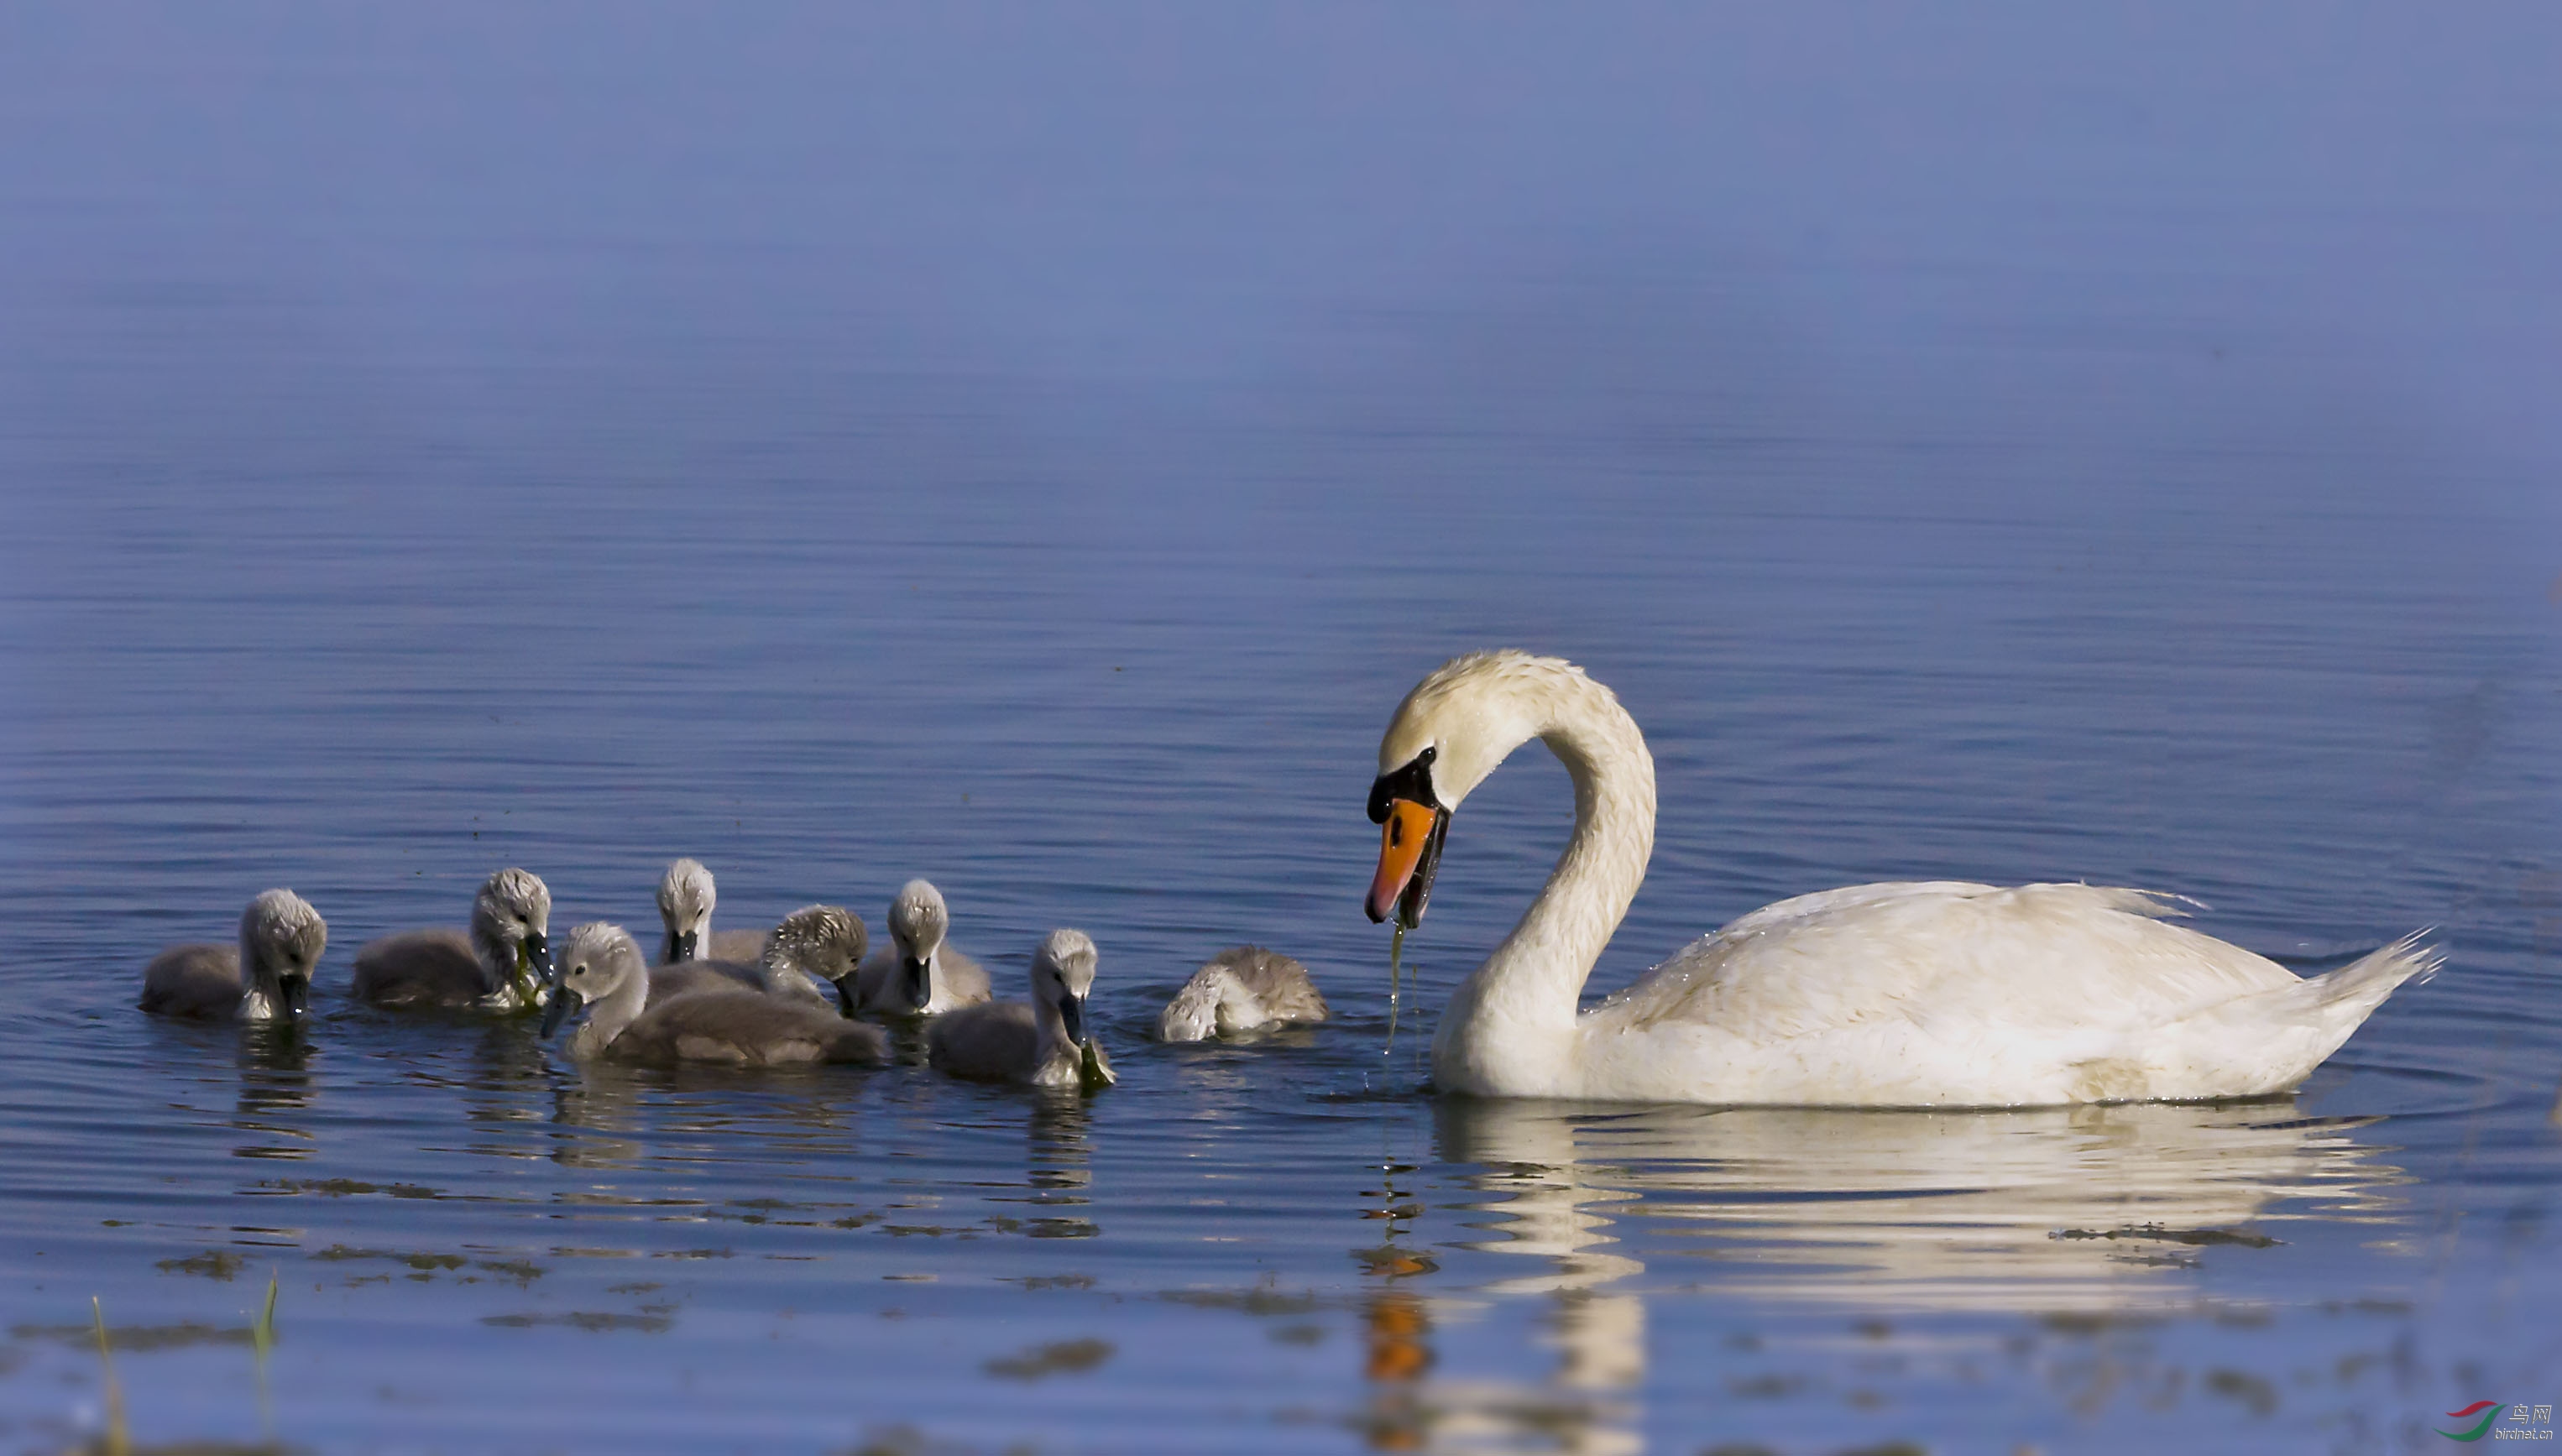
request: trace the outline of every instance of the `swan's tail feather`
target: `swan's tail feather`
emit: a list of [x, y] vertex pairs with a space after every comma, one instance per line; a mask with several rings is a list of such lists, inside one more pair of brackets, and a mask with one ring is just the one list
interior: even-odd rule
[[2346, 1014], [2352, 1026], [2360, 1022], [2392, 992], [2407, 982], [2425, 982], [2443, 968], [2446, 958], [2443, 948], [2423, 942], [2433, 927], [2414, 932], [2340, 969], [2308, 980], [2303, 988], [2314, 995], [2315, 1003], [2333, 1015]]
[[2241, 1085], [2221, 1084], [2210, 1090], [2173, 1095], [2258, 1095], [2290, 1089], [2346, 1041], [2394, 990], [2415, 979], [2426, 980], [2444, 965], [2444, 951], [2423, 941], [2430, 932], [2423, 929], [2335, 971], [2230, 1001], [2179, 1023], [2212, 1058], [2233, 1058], [2236, 1065], [2258, 1068], [2263, 1075], [2249, 1076]]

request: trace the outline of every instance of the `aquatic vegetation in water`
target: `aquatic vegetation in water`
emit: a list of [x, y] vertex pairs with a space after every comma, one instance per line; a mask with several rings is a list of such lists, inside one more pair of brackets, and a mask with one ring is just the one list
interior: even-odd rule
[[262, 1180], [242, 1190], [249, 1195], [313, 1195], [329, 1197], [359, 1196], [378, 1193], [401, 1199], [460, 1199], [472, 1201], [492, 1201], [491, 1195], [451, 1193], [437, 1188], [406, 1183], [378, 1183], [343, 1178], [308, 1180], [276, 1179]]
[[239, 1255], [220, 1250], [206, 1250], [200, 1254], [157, 1261], [155, 1265], [161, 1272], [205, 1277], [228, 1283], [246, 1264], [246, 1260]]
[[[273, 1272], [262, 1308], [248, 1328], [230, 1329], [197, 1324], [112, 1329], [104, 1323], [101, 1300], [92, 1296], [92, 1319], [89, 1327], [16, 1326], [9, 1332], [16, 1339], [53, 1339], [93, 1345], [98, 1358], [105, 1430], [95, 1442], [82, 1448], [105, 1456], [148, 1456], [152, 1452], [187, 1452], [194, 1456], [217, 1452], [279, 1452], [286, 1449], [276, 1443], [269, 1363], [276, 1342], [275, 1308], [279, 1289], [278, 1277]], [[165, 1351], [213, 1344], [247, 1344], [252, 1350], [264, 1441], [256, 1445], [195, 1441], [160, 1447], [139, 1447], [132, 1443], [122, 1385], [112, 1358], [117, 1347], [131, 1353]]]
[[262, 1426], [271, 1442], [274, 1439], [275, 1429], [273, 1390], [270, 1375], [270, 1362], [276, 1343], [275, 1308], [279, 1287], [279, 1273], [272, 1270], [270, 1283], [261, 1312], [250, 1331]]
[[559, 1313], [525, 1313], [485, 1316], [479, 1323], [495, 1328], [524, 1329], [551, 1327], [573, 1329], [588, 1333], [629, 1333], [661, 1334], [673, 1328], [674, 1322], [670, 1314], [671, 1306], [644, 1306], [640, 1313], [574, 1311]]
[[329, 1262], [364, 1260], [384, 1260], [398, 1262], [420, 1271], [439, 1271], [459, 1269], [471, 1261], [465, 1255], [425, 1252], [406, 1252], [354, 1247], [338, 1244], [308, 1255], [314, 1261]]
[[1098, 1367], [1112, 1357], [1116, 1348], [1108, 1342], [1090, 1337], [1038, 1346], [1016, 1355], [990, 1360], [983, 1365], [989, 1374], [1010, 1379], [1035, 1380], [1056, 1374], [1077, 1373]]
[[218, 1326], [200, 1322], [189, 1321], [166, 1325], [111, 1327], [95, 1325], [69, 1325], [49, 1326], [24, 1324], [11, 1327], [9, 1334], [15, 1339], [53, 1341], [75, 1346], [91, 1344], [102, 1338], [110, 1348], [130, 1353], [151, 1353], [211, 1345], [254, 1344], [250, 1329]]
[[106, 1432], [103, 1444], [110, 1456], [122, 1456], [128, 1448], [128, 1432], [121, 1391], [113, 1366], [109, 1337], [103, 1321], [101, 1302], [92, 1296], [92, 1328], [101, 1367], [101, 1385], [106, 1417]]
[[1002, 1279], [998, 1282], [1017, 1285], [1027, 1292], [1058, 1290], [1079, 1291], [1094, 1288], [1096, 1281], [1093, 1277], [1080, 1274], [1068, 1274], [1056, 1276], [1020, 1276]]
[[1317, 1311], [1327, 1303], [1312, 1290], [1295, 1294], [1287, 1293], [1267, 1284], [1240, 1290], [1182, 1290], [1165, 1292], [1158, 1298], [1167, 1303], [1205, 1309], [1228, 1309], [1252, 1316], [1303, 1315]]

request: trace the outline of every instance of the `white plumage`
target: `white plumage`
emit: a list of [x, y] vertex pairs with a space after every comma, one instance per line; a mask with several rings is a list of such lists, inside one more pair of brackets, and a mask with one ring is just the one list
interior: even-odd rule
[[1768, 905], [1689, 947], [1586, 1013], [1575, 1010], [1582, 985], [1636, 893], [1651, 852], [1655, 804], [1653, 762], [1635, 725], [1608, 690], [1563, 660], [1500, 651], [1459, 657], [1428, 676], [1401, 705], [1380, 747], [1381, 784], [1432, 796], [1446, 815], [1518, 745], [1539, 737], [1563, 761], [1575, 785], [1576, 828], [1553, 875], [1519, 925], [1455, 994], [1434, 1038], [1434, 1078], [1444, 1090], [1493, 1095], [1791, 1105], [1979, 1106], [2249, 1096], [2288, 1090], [2340, 1045], [2396, 986], [2441, 964], [2413, 936], [2327, 975], [2306, 980], [2255, 954], [2167, 921], [2180, 913], [2167, 895], [2078, 884], [1883, 883], [1833, 890]]

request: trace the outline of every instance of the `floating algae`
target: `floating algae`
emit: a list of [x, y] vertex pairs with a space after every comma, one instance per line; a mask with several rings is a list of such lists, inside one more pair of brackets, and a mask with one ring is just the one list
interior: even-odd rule
[[1088, 1039], [1080, 1048], [1078, 1079], [1081, 1090], [1089, 1092], [1113, 1085], [1117, 1080], [1117, 1076], [1098, 1043]]

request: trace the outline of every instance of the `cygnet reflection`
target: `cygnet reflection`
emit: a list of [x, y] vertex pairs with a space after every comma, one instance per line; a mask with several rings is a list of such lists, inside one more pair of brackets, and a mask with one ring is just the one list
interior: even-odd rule
[[578, 1076], [554, 1082], [552, 1123], [560, 1130], [549, 1157], [563, 1166], [585, 1169], [630, 1170], [643, 1165], [647, 1156], [642, 1113], [648, 1075], [633, 1065], [605, 1059], [592, 1059], [578, 1064]]

